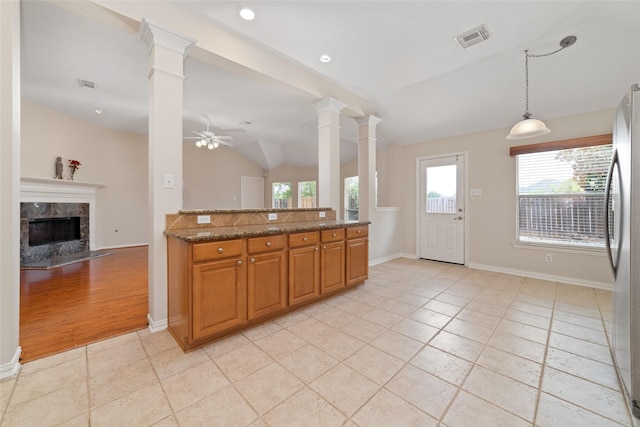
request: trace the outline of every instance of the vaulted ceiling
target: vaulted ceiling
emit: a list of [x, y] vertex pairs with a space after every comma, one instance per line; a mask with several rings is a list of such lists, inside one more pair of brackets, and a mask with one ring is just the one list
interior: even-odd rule
[[[283, 165], [312, 166], [317, 164], [317, 114], [312, 104], [321, 100], [323, 93], [348, 93], [363, 101], [360, 106], [384, 120], [378, 127], [378, 148], [384, 148], [388, 143], [410, 144], [511, 126], [524, 114], [524, 50], [538, 55], [556, 50], [562, 37], [576, 35], [577, 44], [556, 54], [530, 60], [530, 109], [535, 117], [543, 120], [614, 108], [631, 84], [640, 81], [640, 1], [495, 1], [243, 1], [257, 13], [253, 21], [243, 21], [238, 14], [238, 1], [126, 1], [131, 6], [153, 15], [153, 8], [172, 9], [259, 48], [263, 54], [301, 70], [323, 82], [314, 93], [302, 90], [293, 83], [234, 64], [212, 61], [197, 46], [185, 60], [184, 135], [206, 129], [205, 115], [212, 120], [216, 132], [233, 136], [234, 148], [267, 170]], [[90, 122], [138, 133], [147, 133], [147, 54], [135, 38], [137, 23], [110, 10], [89, 2], [22, 1], [22, 96]], [[353, 119], [346, 113], [342, 119], [342, 162], [355, 158], [357, 131]], [[483, 24], [491, 34], [488, 40], [463, 50], [453, 38]], [[81, 89], [78, 79], [96, 82], [95, 90]], [[318, 61], [323, 53], [333, 57], [329, 63]], [[89, 14], [82, 2], [96, 10]], [[106, 111], [98, 116], [93, 108]]]

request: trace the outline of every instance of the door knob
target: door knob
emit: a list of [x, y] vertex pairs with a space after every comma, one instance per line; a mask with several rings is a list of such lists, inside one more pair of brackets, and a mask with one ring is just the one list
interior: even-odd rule
[[461, 220], [464, 218], [461, 216], [459, 216], [452, 219], [456, 220]]

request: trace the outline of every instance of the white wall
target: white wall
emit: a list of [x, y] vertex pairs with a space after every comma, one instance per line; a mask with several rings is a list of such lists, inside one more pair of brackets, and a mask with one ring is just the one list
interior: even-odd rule
[[90, 124], [41, 105], [22, 99], [21, 175], [30, 177], [53, 178], [56, 156], [62, 156], [65, 167], [65, 177], [68, 172], [67, 163], [69, 159], [79, 160], [82, 164], [76, 173], [74, 180], [102, 184], [103, 188], [98, 189], [96, 201], [96, 229], [95, 244], [97, 249], [144, 244], [148, 243], [147, 232], [148, 200], [147, 181], [148, 145], [147, 136], [119, 131]]
[[[611, 133], [614, 114], [613, 109], [578, 116], [546, 121], [552, 133], [544, 137], [515, 144], [505, 139], [509, 129], [497, 130], [476, 134], [406, 146], [402, 146], [400, 174], [402, 185], [402, 221], [403, 227], [402, 252], [416, 253], [416, 158], [462, 151], [468, 152], [468, 176], [469, 188], [482, 188], [482, 196], [470, 198], [466, 214], [469, 221], [469, 265], [505, 271], [524, 272], [543, 277], [567, 278], [571, 281], [599, 286], [608, 286], [612, 277], [604, 252], [596, 256], [549, 250], [539, 250], [514, 248], [516, 203], [516, 182], [515, 159], [509, 155], [509, 146], [514, 145], [525, 145], [534, 143]], [[544, 255], [547, 251], [553, 253], [553, 263], [544, 263]]]

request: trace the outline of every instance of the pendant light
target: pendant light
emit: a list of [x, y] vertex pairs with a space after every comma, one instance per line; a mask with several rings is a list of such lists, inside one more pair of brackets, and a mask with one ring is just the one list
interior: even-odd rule
[[550, 131], [542, 121], [531, 118], [531, 114], [529, 111], [529, 78], [528, 61], [530, 57], [540, 57], [549, 56], [558, 52], [574, 44], [577, 39], [575, 36], [567, 36], [560, 41], [560, 48], [550, 53], [538, 55], [529, 54], [527, 49], [525, 52], [525, 114], [523, 115], [524, 119], [514, 125], [507, 137], [510, 140], [516, 140], [530, 138], [548, 134]]

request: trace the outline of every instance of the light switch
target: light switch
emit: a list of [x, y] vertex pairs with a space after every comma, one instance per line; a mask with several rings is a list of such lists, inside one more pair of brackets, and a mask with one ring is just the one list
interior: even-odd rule
[[470, 191], [470, 195], [473, 196], [481, 196], [482, 194], [482, 190], [479, 188], [472, 188]]
[[319, 213], [319, 217], [321, 218], [325, 218], [326, 217], [326, 213], [324, 211], [320, 211]]
[[175, 188], [175, 180], [174, 175], [169, 174], [165, 174], [164, 177], [164, 188]]
[[268, 220], [277, 220], [277, 213], [269, 213], [268, 216]]
[[197, 218], [197, 223], [200, 224], [208, 224], [211, 222], [210, 215], [198, 215]]

